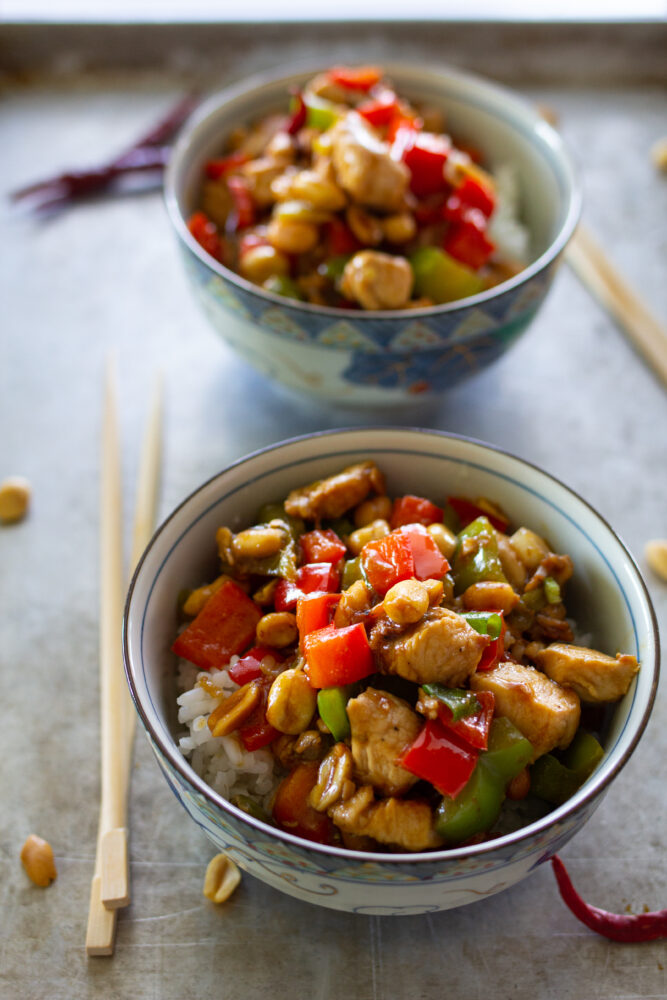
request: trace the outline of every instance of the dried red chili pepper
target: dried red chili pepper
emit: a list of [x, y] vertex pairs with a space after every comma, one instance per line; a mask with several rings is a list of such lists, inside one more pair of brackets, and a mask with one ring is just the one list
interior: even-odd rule
[[667, 909], [639, 914], [616, 914], [595, 907], [585, 902], [575, 889], [563, 862], [556, 854], [551, 860], [561, 897], [573, 914], [590, 929], [611, 940], [627, 943], [636, 943], [667, 938]]

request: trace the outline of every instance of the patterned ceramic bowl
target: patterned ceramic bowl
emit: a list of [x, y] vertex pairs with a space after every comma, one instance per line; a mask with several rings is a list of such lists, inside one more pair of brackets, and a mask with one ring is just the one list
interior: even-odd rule
[[261, 289], [210, 258], [190, 235], [185, 221], [194, 208], [203, 163], [219, 152], [224, 139], [234, 126], [285, 108], [285, 97], [290, 86], [303, 84], [313, 74], [303, 72], [278, 79], [256, 78], [212, 97], [195, 115], [176, 144], [166, 177], [166, 203], [195, 293], [217, 332], [258, 370], [290, 387], [340, 404], [392, 406], [435, 395], [498, 358], [524, 331], [537, 312], [551, 284], [559, 258], [574, 229], [580, 209], [580, 195], [567, 154], [558, 135], [523, 100], [497, 85], [451, 70], [429, 70], [390, 66], [386, 67], [400, 94], [445, 109], [449, 129], [459, 140], [482, 148], [489, 168], [513, 163], [520, 187], [522, 220], [530, 232], [529, 265], [517, 276], [492, 289], [458, 302], [422, 309], [387, 312], [351, 311], [291, 301]]
[[[290, 895], [336, 909], [376, 914], [414, 914], [461, 906], [514, 884], [559, 850], [587, 820], [633, 751], [648, 720], [657, 683], [659, 650], [655, 615], [637, 567], [621, 541], [597, 513], [567, 487], [530, 464], [481, 443], [436, 432], [405, 429], [351, 429], [303, 437], [260, 451], [224, 470], [185, 500], [160, 527], [144, 555], [130, 587], [124, 622], [125, 665], [134, 701], [164, 776], [189, 815], [219, 849], [227, 851], [244, 870]], [[606, 739], [604, 758], [593, 775], [567, 803], [518, 830], [480, 845], [413, 855], [364, 853], [312, 844], [262, 823], [230, 804], [199, 778], [179, 751], [175, 737], [175, 657], [168, 651], [178, 628], [177, 603], [179, 591], [216, 575], [215, 530], [224, 523], [237, 529], [248, 524], [261, 501], [282, 499], [291, 488], [338, 471], [344, 466], [368, 458], [374, 459], [386, 474], [389, 494], [397, 495], [409, 491], [436, 499], [447, 494], [486, 495], [500, 503], [515, 523], [528, 524], [574, 558], [575, 575], [569, 587], [570, 602], [581, 629], [606, 651], [619, 649], [637, 656], [642, 666], [625, 698], [616, 706]]]

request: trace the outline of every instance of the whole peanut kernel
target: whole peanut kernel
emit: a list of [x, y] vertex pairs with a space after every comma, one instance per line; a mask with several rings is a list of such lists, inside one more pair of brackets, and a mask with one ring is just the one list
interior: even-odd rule
[[233, 893], [241, 881], [241, 874], [237, 865], [223, 853], [219, 853], [211, 859], [206, 869], [203, 891], [205, 897], [218, 904], [225, 902]]
[[53, 852], [50, 844], [39, 836], [31, 834], [26, 840], [22, 848], [20, 856], [24, 869], [34, 884], [41, 887], [47, 887], [57, 876]]
[[0, 483], [0, 521], [8, 524], [18, 522], [26, 516], [31, 498], [31, 490], [29, 482], [25, 478], [18, 476], [11, 476]]

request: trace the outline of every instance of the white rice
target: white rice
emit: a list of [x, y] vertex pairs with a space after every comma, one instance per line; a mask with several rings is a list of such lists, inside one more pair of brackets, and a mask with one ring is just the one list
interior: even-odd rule
[[[177, 738], [180, 751], [188, 759], [195, 772], [223, 797], [228, 798], [238, 794], [248, 795], [269, 811], [272, 796], [279, 779], [276, 762], [271, 750], [263, 748], [248, 753], [235, 733], [214, 739], [208, 726], [209, 715], [220, 703], [221, 699], [239, 687], [229, 676], [226, 669], [199, 672], [197, 667], [185, 660], [179, 660], [176, 686], [181, 692], [177, 698], [178, 710], [178, 722], [186, 728]], [[220, 697], [212, 696], [198, 684], [199, 677], [205, 677], [220, 690]], [[233, 656], [229, 666], [240, 658]]]
[[499, 255], [515, 261], [524, 266], [528, 261], [530, 234], [526, 227], [519, 222], [520, 208], [520, 185], [516, 169], [511, 164], [503, 164], [494, 170], [493, 175], [496, 186], [496, 206], [489, 223], [488, 235], [495, 244]]

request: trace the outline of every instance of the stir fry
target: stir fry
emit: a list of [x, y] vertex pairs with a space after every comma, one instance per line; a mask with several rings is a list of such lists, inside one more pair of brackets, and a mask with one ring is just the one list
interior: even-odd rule
[[[490, 499], [452, 496], [441, 506], [419, 495], [388, 497], [381, 469], [369, 460], [291, 492], [283, 503], [264, 506], [254, 525], [236, 533], [223, 526], [216, 531], [221, 574], [213, 581], [188, 593], [182, 608], [187, 620], [172, 649], [202, 670], [196, 683], [215, 698], [203, 726], [212, 742], [231, 737], [250, 755], [270, 749], [280, 777], [265, 815], [259, 803], [240, 796], [236, 804], [287, 831], [313, 841], [356, 849], [419, 851], [474, 842], [488, 838], [506, 800], [533, 796], [556, 805], [570, 797], [598, 765], [604, 750], [593, 732], [581, 725], [582, 711], [623, 697], [639, 667], [634, 655], [610, 655], [576, 644], [563, 597], [574, 563], [528, 527], [511, 528], [508, 517]], [[234, 691], [222, 692], [209, 678], [216, 669], [234, 682]]]
[[489, 230], [498, 203], [495, 180], [480, 164], [480, 151], [455, 145], [446, 131], [445, 117], [437, 108], [413, 106], [375, 67], [337, 68], [315, 75], [300, 92], [285, 96], [285, 113], [269, 115], [253, 125], [234, 130], [221, 157], [206, 162], [198, 209], [189, 220], [190, 232], [210, 256], [266, 290], [312, 304], [369, 310], [390, 310], [426, 307], [472, 296], [509, 278], [521, 269], [521, 263], [498, 251]]

